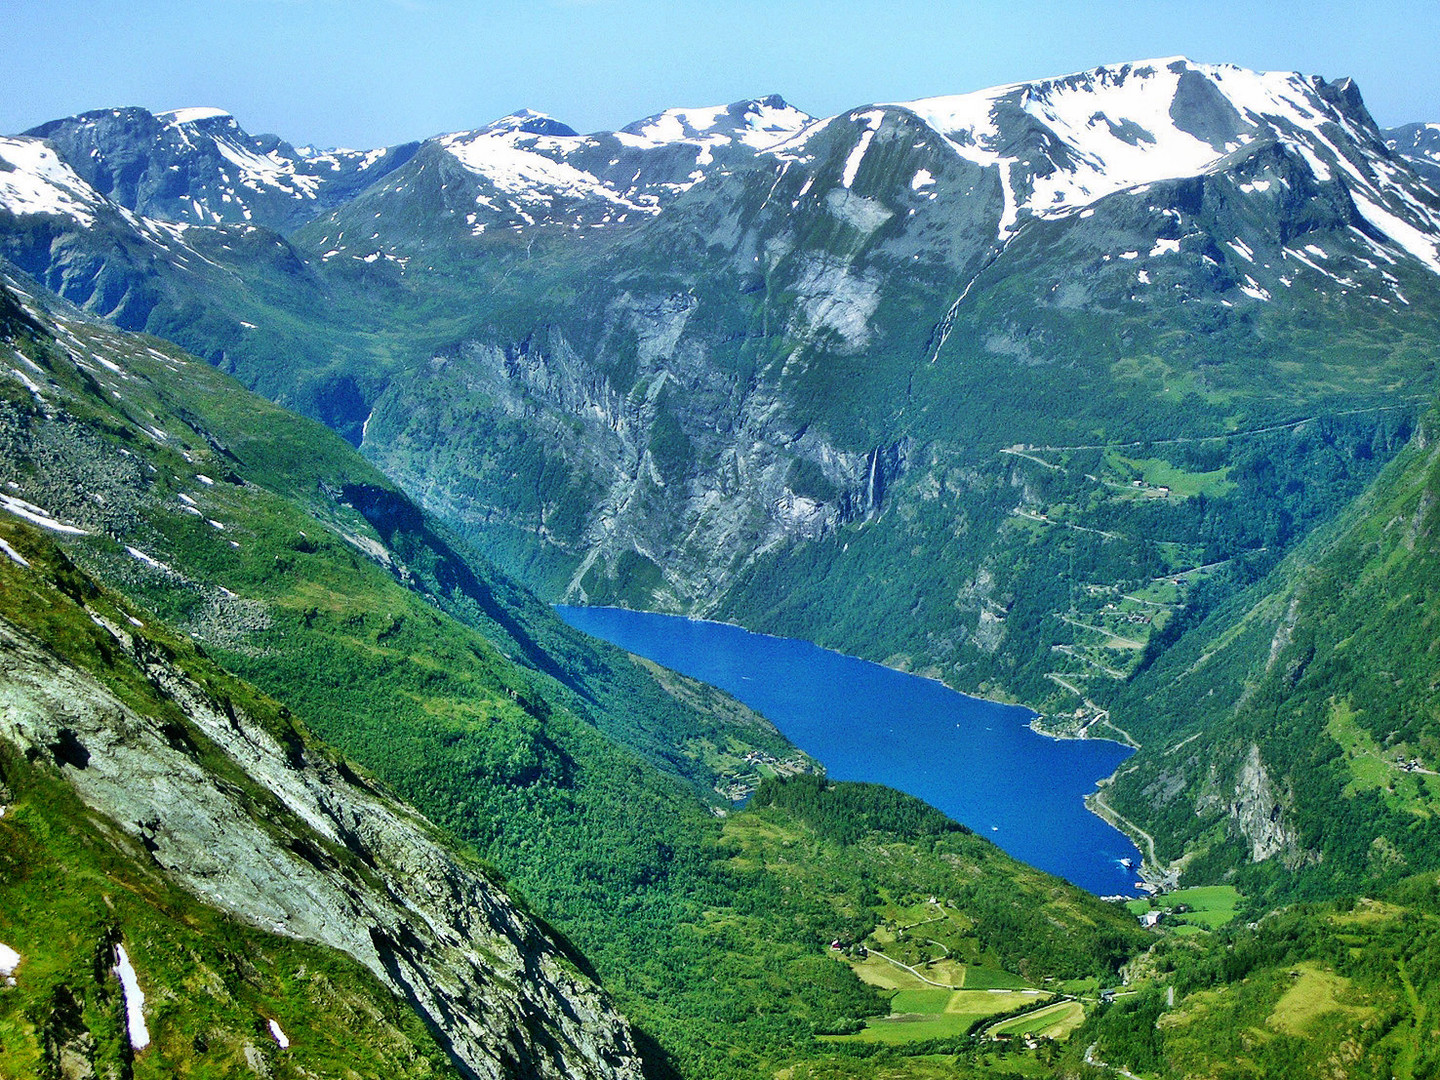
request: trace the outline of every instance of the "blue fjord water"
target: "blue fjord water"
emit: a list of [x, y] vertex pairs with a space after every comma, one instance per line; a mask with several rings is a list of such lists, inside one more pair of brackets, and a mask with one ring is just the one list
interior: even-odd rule
[[723, 689], [772, 720], [789, 739], [823, 764], [830, 778], [883, 783], [919, 797], [992, 840], [1012, 855], [1100, 895], [1134, 894], [1135, 873], [1120, 861], [1140, 862], [1140, 853], [1125, 836], [1085, 809], [1081, 798], [1130, 753], [1127, 747], [1106, 740], [1066, 741], [1049, 739], [1030, 730], [1031, 711], [965, 696], [939, 683], [820, 648], [806, 641], [754, 634], [734, 626], [612, 608], [561, 607], [556, 612], [572, 626], [691, 677]]

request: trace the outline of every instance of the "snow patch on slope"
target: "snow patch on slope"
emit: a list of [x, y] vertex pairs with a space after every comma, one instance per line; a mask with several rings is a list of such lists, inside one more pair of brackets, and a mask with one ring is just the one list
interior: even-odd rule
[[16, 497], [0, 494], [0, 508], [31, 523], [55, 532], [68, 535], [86, 535], [85, 530], [59, 522], [42, 508]]
[[[0, 553], [2, 553], [18, 565], [24, 568], [29, 568], [31, 564], [4, 539], [0, 539]], [[0, 974], [9, 974], [3, 969], [8, 948], [0, 944]], [[0, 816], [3, 816], [3, 807], [0, 807]]]
[[1359, 192], [1352, 190], [1351, 197], [1360, 213], [1369, 223], [1434, 272], [1440, 275], [1440, 244], [1434, 234], [1429, 234], [1391, 213]]
[[66, 164], [42, 140], [28, 137], [0, 137], [0, 207], [18, 216], [29, 214], [45, 214], [69, 217], [87, 229], [94, 223], [96, 211], [103, 205], [104, 199]]
[[855, 117], [856, 120], [864, 120], [867, 126], [847, 158], [840, 184], [847, 189], [851, 187], [870, 144], [884, 117], [884, 113], [880, 111], [873, 111]]
[[809, 115], [774, 96], [742, 104], [670, 109], [638, 122], [614, 133], [614, 137], [629, 148], [650, 149], [686, 142], [712, 148], [738, 142], [757, 150], [767, 149], [793, 136], [814, 120]]
[[194, 123], [210, 119], [233, 118], [232, 114], [226, 110], [212, 107], [189, 107], [164, 111], [155, 114], [158, 119], [181, 125]]
[[[1236, 152], [1261, 140], [1274, 140], [1302, 158], [1318, 182], [1343, 181], [1365, 219], [1429, 268], [1440, 274], [1440, 216], [1404, 188], [1402, 171], [1379, 155], [1353, 161], [1345, 149], [1375, 142], [1374, 134], [1322, 96], [1316, 82], [1296, 73], [1251, 71], [1230, 65], [1202, 65], [1174, 57], [1101, 68], [1057, 78], [884, 106], [908, 110], [940, 135], [957, 157], [997, 172], [1003, 199], [998, 235], [1002, 244], [1024, 217], [1059, 218], [1083, 212], [1103, 198], [1121, 191], [1139, 192], [1152, 183], [1208, 174], [1226, 168]], [[823, 126], [822, 122], [783, 148], [789, 152]], [[1245, 186], [1244, 191], [1268, 191], [1268, 179]], [[1151, 256], [1179, 250], [1168, 241]]]
[[218, 152], [239, 170], [240, 182], [254, 188], [267, 186], [294, 191], [297, 197], [315, 198], [320, 182], [319, 178], [297, 172], [293, 163], [273, 151], [262, 155], [236, 142], [223, 138], [216, 138], [214, 142]]
[[121, 983], [126, 1013], [129, 1039], [133, 1050], [141, 1050], [149, 1045], [150, 1037], [143, 1013], [145, 995], [139, 985], [137, 975], [123, 945], [117, 944], [115, 948], [115, 961], [114, 970]]
[[[470, 171], [486, 179], [503, 193], [534, 203], [551, 203], [556, 199], [577, 199], [598, 198], [629, 209], [656, 209], [627, 200], [591, 173], [536, 151], [533, 145], [542, 138], [521, 132], [481, 130], [440, 137], [440, 145]], [[547, 136], [545, 142], [556, 142], [567, 137]]]

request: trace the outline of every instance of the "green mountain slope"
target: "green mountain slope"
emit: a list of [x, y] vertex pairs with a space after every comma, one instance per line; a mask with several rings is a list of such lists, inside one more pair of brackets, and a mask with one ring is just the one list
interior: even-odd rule
[[[20, 953], [14, 986], [0, 993], [0, 1076], [19, 1078], [55, 1074], [61, 1055], [93, 1064], [100, 1075], [181, 1076], [234, 1073], [260, 1063], [271, 1075], [454, 1076], [447, 1058], [413, 1012], [358, 963], [341, 953], [256, 930], [199, 902], [154, 869], [140, 844], [128, 841], [116, 824], [98, 831], [95, 817], [45, 765], [30, 764], [6, 742], [0, 750], [0, 766], [7, 789], [1, 826], [4, 911], [0, 939]], [[152, 1046], [137, 1060], [125, 1034], [124, 1005], [112, 971], [115, 944], [123, 940], [151, 1005], [147, 1021]], [[275, 1018], [290, 1045], [282, 1050], [267, 1026]]]
[[1074, 1033], [1061, 1061], [1065, 1075], [1085, 1074], [1086, 1064], [1157, 1077], [1302, 1078], [1324, 1075], [1352, 1077], [1425, 1077], [1437, 1068], [1437, 993], [1440, 989], [1440, 923], [1436, 920], [1437, 882], [1432, 873], [1399, 882], [1370, 899], [1298, 905], [1249, 924], [1207, 935], [1165, 938], [1131, 968], [1131, 989], [1097, 1011]]
[[[1309, 529], [1354, 498], [1400, 445], [1433, 386], [1437, 278], [1418, 261], [1377, 257], [1359, 209], [1373, 179], [1416, 184], [1379, 152], [1357, 98], [1334, 123], [1353, 125], [1336, 166], [1316, 169], [1299, 142], [1260, 138], [1191, 178], [1162, 180], [1097, 197], [1082, 214], [1023, 213], [1006, 228], [1006, 190], [995, 169], [954, 152], [916, 107], [855, 110], [814, 129], [791, 150], [696, 186], [643, 226], [602, 237], [539, 240], [474, 307], [476, 333], [388, 382], [365, 429], [365, 454], [504, 566], [549, 597], [716, 615], [932, 673], [962, 688], [1023, 699], [1049, 713], [1101, 712], [1174, 611], [1195, 614], [1261, 576]], [[494, 260], [482, 237], [450, 259], [435, 288], [451, 288]], [[1016, 193], [1053, 175], [1027, 158], [1008, 173]], [[1036, 155], [1023, 124], [1018, 118], [1012, 144]]]
[[[577, 968], [577, 959], [496, 884], [496, 875], [317, 741], [284, 708], [212, 664], [198, 647], [153, 624], [78, 568], [43, 532], [6, 515], [0, 582], [0, 882], [2, 940], [19, 957], [0, 996], [1, 1074], [9, 1076], [211, 1076], [250, 1070], [280, 1076], [641, 1076], [644, 1068], [625, 1021]], [[133, 967], [139, 991], [116, 983], [116, 959]]]
[[[699, 143], [618, 150], [641, 136], [579, 138], [544, 117], [516, 116], [488, 129], [430, 141], [401, 165], [287, 238], [252, 226], [182, 227], [147, 221], [91, 190], [83, 213], [0, 211], [0, 251], [69, 298], [181, 343], [272, 399], [330, 424], [463, 537], [542, 596], [716, 615], [935, 675], [960, 688], [1028, 701], [1062, 724], [1093, 722], [1131, 675], [1214, 605], [1267, 573], [1306, 532], [1363, 490], [1433, 392], [1438, 288], [1432, 268], [1435, 196], [1386, 144], [1351, 83], [1199, 65], [1172, 57], [949, 99], [860, 108], [811, 125], [764, 152], [738, 143], [682, 184], [679, 164]], [[648, 159], [662, 201], [627, 215], [591, 184], [600, 219], [572, 229], [550, 167], [568, 154], [614, 179]], [[537, 186], [500, 194], [487, 149], [529, 155]], [[140, 152], [113, 131], [100, 156], [121, 161]], [[1133, 95], [1157, 106], [1143, 123], [1122, 121]], [[64, 149], [90, 128], [60, 121]], [[40, 151], [13, 139], [17, 162]]]
[[[335, 744], [499, 867], [581, 951], [624, 1008], [660, 1041], [654, 1060], [672, 1059], [690, 1076], [744, 1076], [826, 1052], [815, 1033], [886, 1008], [882, 997], [826, 952], [837, 931], [862, 937], [892, 903], [915, 903], [917, 887], [950, 901], [965, 929], [953, 944], [982, 967], [1039, 977], [1111, 971], [1139, 937], [1130, 915], [1016, 862], [915, 802], [888, 792], [841, 787], [837, 796], [856, 831], [828, 836], [799, 805], [716, 815], [757, 779], [750, 756], [779, 773], [813, 768], [761, 718], [679, 677], [650, 670], [565, 628], [541, 605], [467, 554], [335, 435], [243, 392], [220, 373], [150, 339], [130, 337], [23, 294], [5, 310], [12, 351], [0, 414], [8, 538], [21, 559], [36, 551], [25, 530], [49, 530], [80, 573], [120, 591], [142, 622], [170, 626], [194, 644], [199, 663], [222, 665]], [[781, 838], [772, 856], [753, 860], [756, 837]]]
[[1188, 855], [1188, 873], [1201, 878], [1239, 867], [1246, 889], [1292, 895], [1343, 893], [1435, 866], [1440, 855], [1437, 719], [1431, 581], [1435, 578], [1437, 467], [1431, 415], [1405, 450], [1338, 521], [1306, 543], [1262, 583], [1188, 633], [1135, 682], [1115, 717], [1145, 744], [1104, 797], [1123, 813], [1155, 831], [1162, 860]]

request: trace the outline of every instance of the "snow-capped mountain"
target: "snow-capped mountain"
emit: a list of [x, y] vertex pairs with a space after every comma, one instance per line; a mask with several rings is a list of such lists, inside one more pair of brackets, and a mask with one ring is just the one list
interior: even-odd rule
[[[473, 131], [443, 135], [436, 141], [498, 194], [520, 219], [589, 223], [577, 215], [572, 222], [558, 208], [590, 199], [607, 210], [601, 219], [617, 220], [628, 211], [655, 214], [668, 199], [698, 183], [713, 169], [745, 159], [794, 135], [814, 119], [775, 96], [718, 107], [668, 110], [615, 131], [583, 135], [549, 117], [525, 110]], [[481, 193], [476, 202], [495, 210], [495, 198]]]
[[17, 217], [40, 215], [68, 217], [84, 228], [93, 224], [97, 213], [105, 207], [106, 201], [47, 145], [39, 139], [20, 137], [0, 137], [0, 208]]
[[[1357, 231], [1353, 243], [1384, 249], [1363, 259], [1411, 259], [1440, 270], [1440, 204], [1407, 159], [1388, 148], [1352, 83], [1164, 58], [954, 96], [861, 107], [818, 122], [775, 97], [714, 108], [669, 110], [610, 133], [583, 135], [549, 117], [523, 111], [479, 129], [439, 136], [384, 181], [306, 230], [305, 240], [326, 258], [402, 258], [468, 237], [558, 225], [582, 230], [647, 221], [703, 180], [712, 181], [700, 202], [749, 201], [747, 176], [768, 177], [765, 196], [751, 207], [779, 229], [811, 208], [861, 229], [907, 232], [926, 258], [940, 254], [955, 267], [979, 267], [1033, 222], [1062, 220], [1085, 213], [1106, 197], [1182, 180], [1245, 175], [1246, 195], [1295, 209], [1302, 197], [1286, 184], [1343, 194], [1345, 225]], [[1350, 280], [1301, 246], [1274, 253], [1291, 270], [1306, 268]], [[1236, 279], [1256, 298], [1292, 275], [1282, 266], [1273, 279], [1249, 272]], [[1183, 236], [1170, 230], [1143, 245], [1158, 256], [1179, 252]], [[819, 297], [832, 283], [833, 273], [810, 283], [805, 291]]]
[[43, 139], [22, 136], [0, 138], [0, 257], [74, 302], [89, 306], [131, 328], [144, 327], [163, 290], [160, 284], [172, 269], [184, 272], [209, 262], [184, 241], [189, 225], [147, 219], [97, 191]]
[[1440, 123], [1414, 123], [1384, 131], [1387, 144], [1391, 149], [1404, 158], [1419, 173], [1440, 190]]
[[[363, 445], [386, 469], [479, 534], [503, 521], [507, 538], [530, 531], [537, 560], [568, 557], [554, 577], [595, 602], [625, 598], [636, 552], [650, 558], [657, 604], [702, 613], [739, 610], [755, 552], [790, 552], [880, 511], [907, 471], [933, 469], [924, 498], [969, 483], [963, 448], [1129, 441], [1225, 429], [1240, 417], [1260, 428], [1305, 408], [1390, 407], [1434, 391], [1422, 364], [1440, 311], [1440, 197], [1385, 143], [1352, 83], [1162, 58], [949, 98], [863, 106], [816, 123], [695, 185], [605, 244], [556, 243], [513, 299], [488, 299], [467, 340], [413, 379], [397, 378], [378, 399]], [[555, 470], [530, 511], [518, 510], [513, 458], [434, 431], [501, 432]], [[900, 517], [885, 526], [898, 553], [938, 542]], [[773, 582], [827, 563], [797, 554], [791, 570], [777, 554]], [[957, 572], [938, 591], [968, 597], [976, 579]], [[964, 650], [953, 642], [934, 655], [956, 661]], [[554, 514], [583, 501], [584, 517]]]
[[[975, 93], [857, 109], [815, 125], [765, 152], [789, 164], [813, 168], [824, 158], [809, 147], [834, 126], [851, 132], [839, 186], [860, 195], [876, 195], [866, 184], [866, 155], [877, 138], [890, 143], [907, 121], [919, 121], [952, 164], [980, 166], [983, 184], [1000, 192], [994, 240], [1002, 246], [1030, 220], [1057, 220], [1084, 212], [1108, 196], [1163, 182], [1244, 172], [1246, 159], [1275, 149], [1296, 159], [1314, 183], [1341, 182], [1357, 210], [1357, 229], [1440, 272], [1440, 204], [1405, 162], [1389, 152], [1350, 79], [1333, 83], [1293, 73], [1258, 73], [1228, 65], [1201, 65], [1178, 57], [1100, 68], [1059, 78], [1003, 86]], [[932, 200], [947, 193], [931, 170], [921, 168], [909, 184]], [[1263, 194], [1284, 178], [1257, 176], [1247, 194]], [[910, 141], [917, 151], [931, 145], [917, 136]], [[948, 195], [971, 197], [969, 187]]]
[[161, 220], [194, 224], [249, 223], [287, 230], [350, 198], [407, 160], [418, 144], [366, 151], [297, 149], [274, 135], [251, 136], [227, 111], [211, 108], [187, 108], [154, 114], [138, 107], [94, 111], [40, 125], [25, 134], [48, 141], [58, 154], [97, 191], [135, 212]]
[[635, 148], [648, 149], [677, 144], [692, 144], [702, 148], [695, 161], [699, 165], [710, 164], [703, 148], [722, 150], [739, 143], [756, 150], [766, 149], [790, 137], [814, 121], [813, 117], [791, 106], [778, 95], [771, 95], [764, 98], [705, 108], [679, 108], [667, 110], [626, 126], [614, 134], [622, 144]]
[[[210, 276], [213, 295], [226, 267], [244, 275], [253, 252], [291, 284], [335, 268], [389, 282], [436, 268], [481, 288], [496, 255], [543, 232], [563, 263], [586, 236], [622, 229], [636, 273], [712, 273], [702, 265], [723, 251], [743, 290], [755, 290], [757, 273], [789, 306], [770, 315], [799, 340], [851, 352], [877, 348], [896, 331], [888, 307], [944, 300], [928, 331], [928, 356], [939, 356], [965, 306], [982, 299], [981, 274], [1023, 259], [1073, 306], [1127, 299], [1243, 309], [1303, 286], [1385, 305], [1410, 303], [1406, 274], [1440, 272], [1440, 195], [1416, 172], [1430, 128], [1410, 132], [1412, 154], [1376, 129], [1353, 83], [1163, 58], [947, 97], [868, 105], [818, 121], [774, 96], [715, 107], [667, 110], [612, 132], [582, 134], [553, 118], [526, 109], [477, 128], [386, 151], [323, 153], [244, 132], [220, 110], [104, 110], [46, 124], [0, 151], [16, 167], [0, 177], [0, 203], [19, 219], [49, 224], [10, 231], [5, 248], [23, 268], [97, 310], [114, 311], [119, 297], [153, 296], [157, 258], [185, 274]], [[226, 232], [217, 222], [292, 226], [293, 249], [262, 228], [255, 235]], [[180, 296], [194, 288], [182, 280], [164, 291]], [[256, 321], [236, 311], [232, 326]]]
[[614, 131], [584, 135], [544, 114], [523, 110], [473, 130], [443, 134], [428, 141], [409, 163], [311, 229], [312, 243], [325, 257], [408, 256], [442, 236], [477, 237], [500, 230], [521, 231], [538, 225], [586, 229], [637, 222], [652, 216], [707, 176], [752, 164], [757, 152], [793, 136], [814, 119], [773, 96], [716, 107], [668, 110]]

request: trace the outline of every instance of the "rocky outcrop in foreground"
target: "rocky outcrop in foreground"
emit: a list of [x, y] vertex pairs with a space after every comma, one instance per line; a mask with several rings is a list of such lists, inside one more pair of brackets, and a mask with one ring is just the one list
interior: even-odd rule
[[[463, 1076], [639, 1078], [643, 1065], [630, 1028], [598, 988], [586, 979], [552, 939], [476, 866], [466, 865], [426, 821], [320, 751], [283, 717], [255, 717], [208, 692], [140, 632], [106, 624], [117, 648], [144, 671], [160, 707], [150, 716], [123, 701], [91, 674], [69, 665], [8, 623], [0, 620], [0, 734], [33, 760], [53, 761], [86, 804], [142, 843], [162, 869], [202, 900], [261, 929], [334, 948], [358, 960], [418, 1013]], [[216, 748], [228, 759], [217, 769]]]

